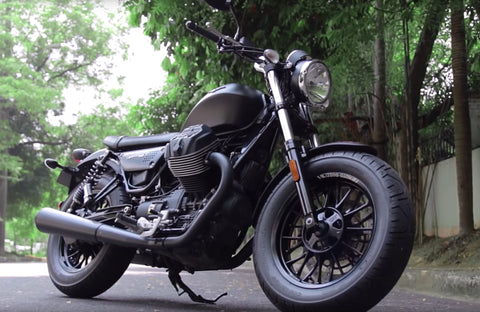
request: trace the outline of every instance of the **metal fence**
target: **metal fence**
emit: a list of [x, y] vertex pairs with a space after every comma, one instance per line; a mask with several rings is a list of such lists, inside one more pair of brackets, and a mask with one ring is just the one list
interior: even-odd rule
[[420, 161], [423, 166], [435, 163], [452, 157], [455, 155], [454, 132], [452, 128], [445, 128], [440, 132], [434, 135], [424, 138], [420, 140], [420, 146], [421, 154]]

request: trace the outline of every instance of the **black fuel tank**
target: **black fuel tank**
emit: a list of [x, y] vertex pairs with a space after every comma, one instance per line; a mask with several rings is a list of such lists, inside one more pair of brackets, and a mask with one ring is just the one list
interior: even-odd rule
[[204, 124], [210, 127], [217, 134], [236, 131], [247, 128], [254, 123], [261, 112], [262, 112], [265, 105], [265, 101], [263, 93], [250, 87], [234, 83], [232, 83], [217, 88], [209, 92], [197, 103], [188, 116], [183, 128], [198, 124]]

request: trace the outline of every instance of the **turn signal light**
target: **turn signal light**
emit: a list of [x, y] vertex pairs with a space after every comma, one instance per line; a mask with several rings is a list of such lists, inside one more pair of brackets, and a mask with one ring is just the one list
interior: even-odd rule
[[300, 176], [298, 170], [297, 164], [295, 160], [290, 160], [289, 162], [289, 166], [292, 176], [292, 178], [294, 182], [298, 182], [300, 180]]

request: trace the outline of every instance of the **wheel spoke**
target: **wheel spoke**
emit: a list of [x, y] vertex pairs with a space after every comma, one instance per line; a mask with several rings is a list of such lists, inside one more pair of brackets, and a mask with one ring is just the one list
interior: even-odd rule
[[67, 257], [74, 257], [80, 253], [80, 250], [77, 250], [72, 253], [67, 255], [69, 256]]
[[370, 213], [359, 221], [360, 222], [358, 222], [354, 225], [360, 225], [362, 224], [373, 217], [373, 212]]
[[371, 227], [353, 227], [349, 226], [351, 227], [346, 227], [345, 230], [350, 231], [365, 231], [369, 232], [373, 231], [373, 228]]
[[322, 255], [317, 255], [317, 257], [318, 275], [317, 281], [320, 285], [322, 282], [322, 269], [325, 259], [325, 257], [320, 256]]
[[348, 244], [343, 241], [341, 242], [342, 244], [343, 245], [351, 250], [358, 255], [361, 256], [363, 255], [363, 253], [352, 246]]
[[346, 199], [351, 195], [352, 190], [350, 187], [347, 192], [345, 194], [340, 200], [337, 204], [335, 208], [337, 209], [342, 206]]
[[302, 237], [292, 236], [282, 236], [282, 239], [293, 240], [302, 240]]
[[329, 188], [325, 194], [324, 193], [324, 197], [325, 201], [324, 204], [322, 208], [326, 208], [327, 207], [330, 196], [329, 197], [330, 191], [330, 190]]
[[305, 258], [307, 254], [306, 252], [304, 253], [300, 256], [296, 258], [290, 260], [285, 263], [288, 265], [292, 264], [294, 263], [304, 258], [304, 256]]
[[345, 219], [346, 217], [350, 217], [357, 213], [358, 212], [370, 206], [370, 202], [368, 200], [367, 203], [363, 204], [360, 206], [352, 210], [345, 213], [344, 215]]
[[331, 254], [333, 261], [332, 265], [334, 269], [335, 266], [333, 265], [337, 264], [339, 270], [342, 275], [344, 275], [345, 274], [339, 261], [337, 257], [336, 258], [333, 252], [329, 253]]
[[330, 267], [331, 267], [330, 270], [329, 274], [328, 275], [328, 282], [331, 282], [333, 278], [334, 269], [334, 265], [333, 262], [331, 262], [331, 260], [329, 261], [332, 263], [329, 264], [331, 264]]
[[299, 279], [301, 277], [302, 272], [305, 267], [306, 263], [309, 261], [312, 256], [311, 257], [311, 252], [308, 252], [303, 261], [298, 271], [297, 270], [297, 275]]

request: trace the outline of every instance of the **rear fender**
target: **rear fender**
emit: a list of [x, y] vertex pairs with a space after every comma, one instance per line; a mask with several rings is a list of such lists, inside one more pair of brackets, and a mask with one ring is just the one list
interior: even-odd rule
[[[314, 157], [325, 153], [337, 151], [351, 151], [365, 153], [377, 156], [377, 151], [371, 146], [359, 143], [347, 141], [342, 141], [338, 142], [334, 142], [321, 145], [318, 147], [310, 149], [307, 153], [307, 157], [303, 159], [305, 165]], [[258, 201], [254, 211], [253, 220], [253, 224], [255, 225], [260, 214], [268, 198], [274, 191], [276, 186], [283, 180], [285, 176], [289, 175], [290, 173], [288, 166], [284, 166], [271, 180], [266, 187], [262, 193]]]

